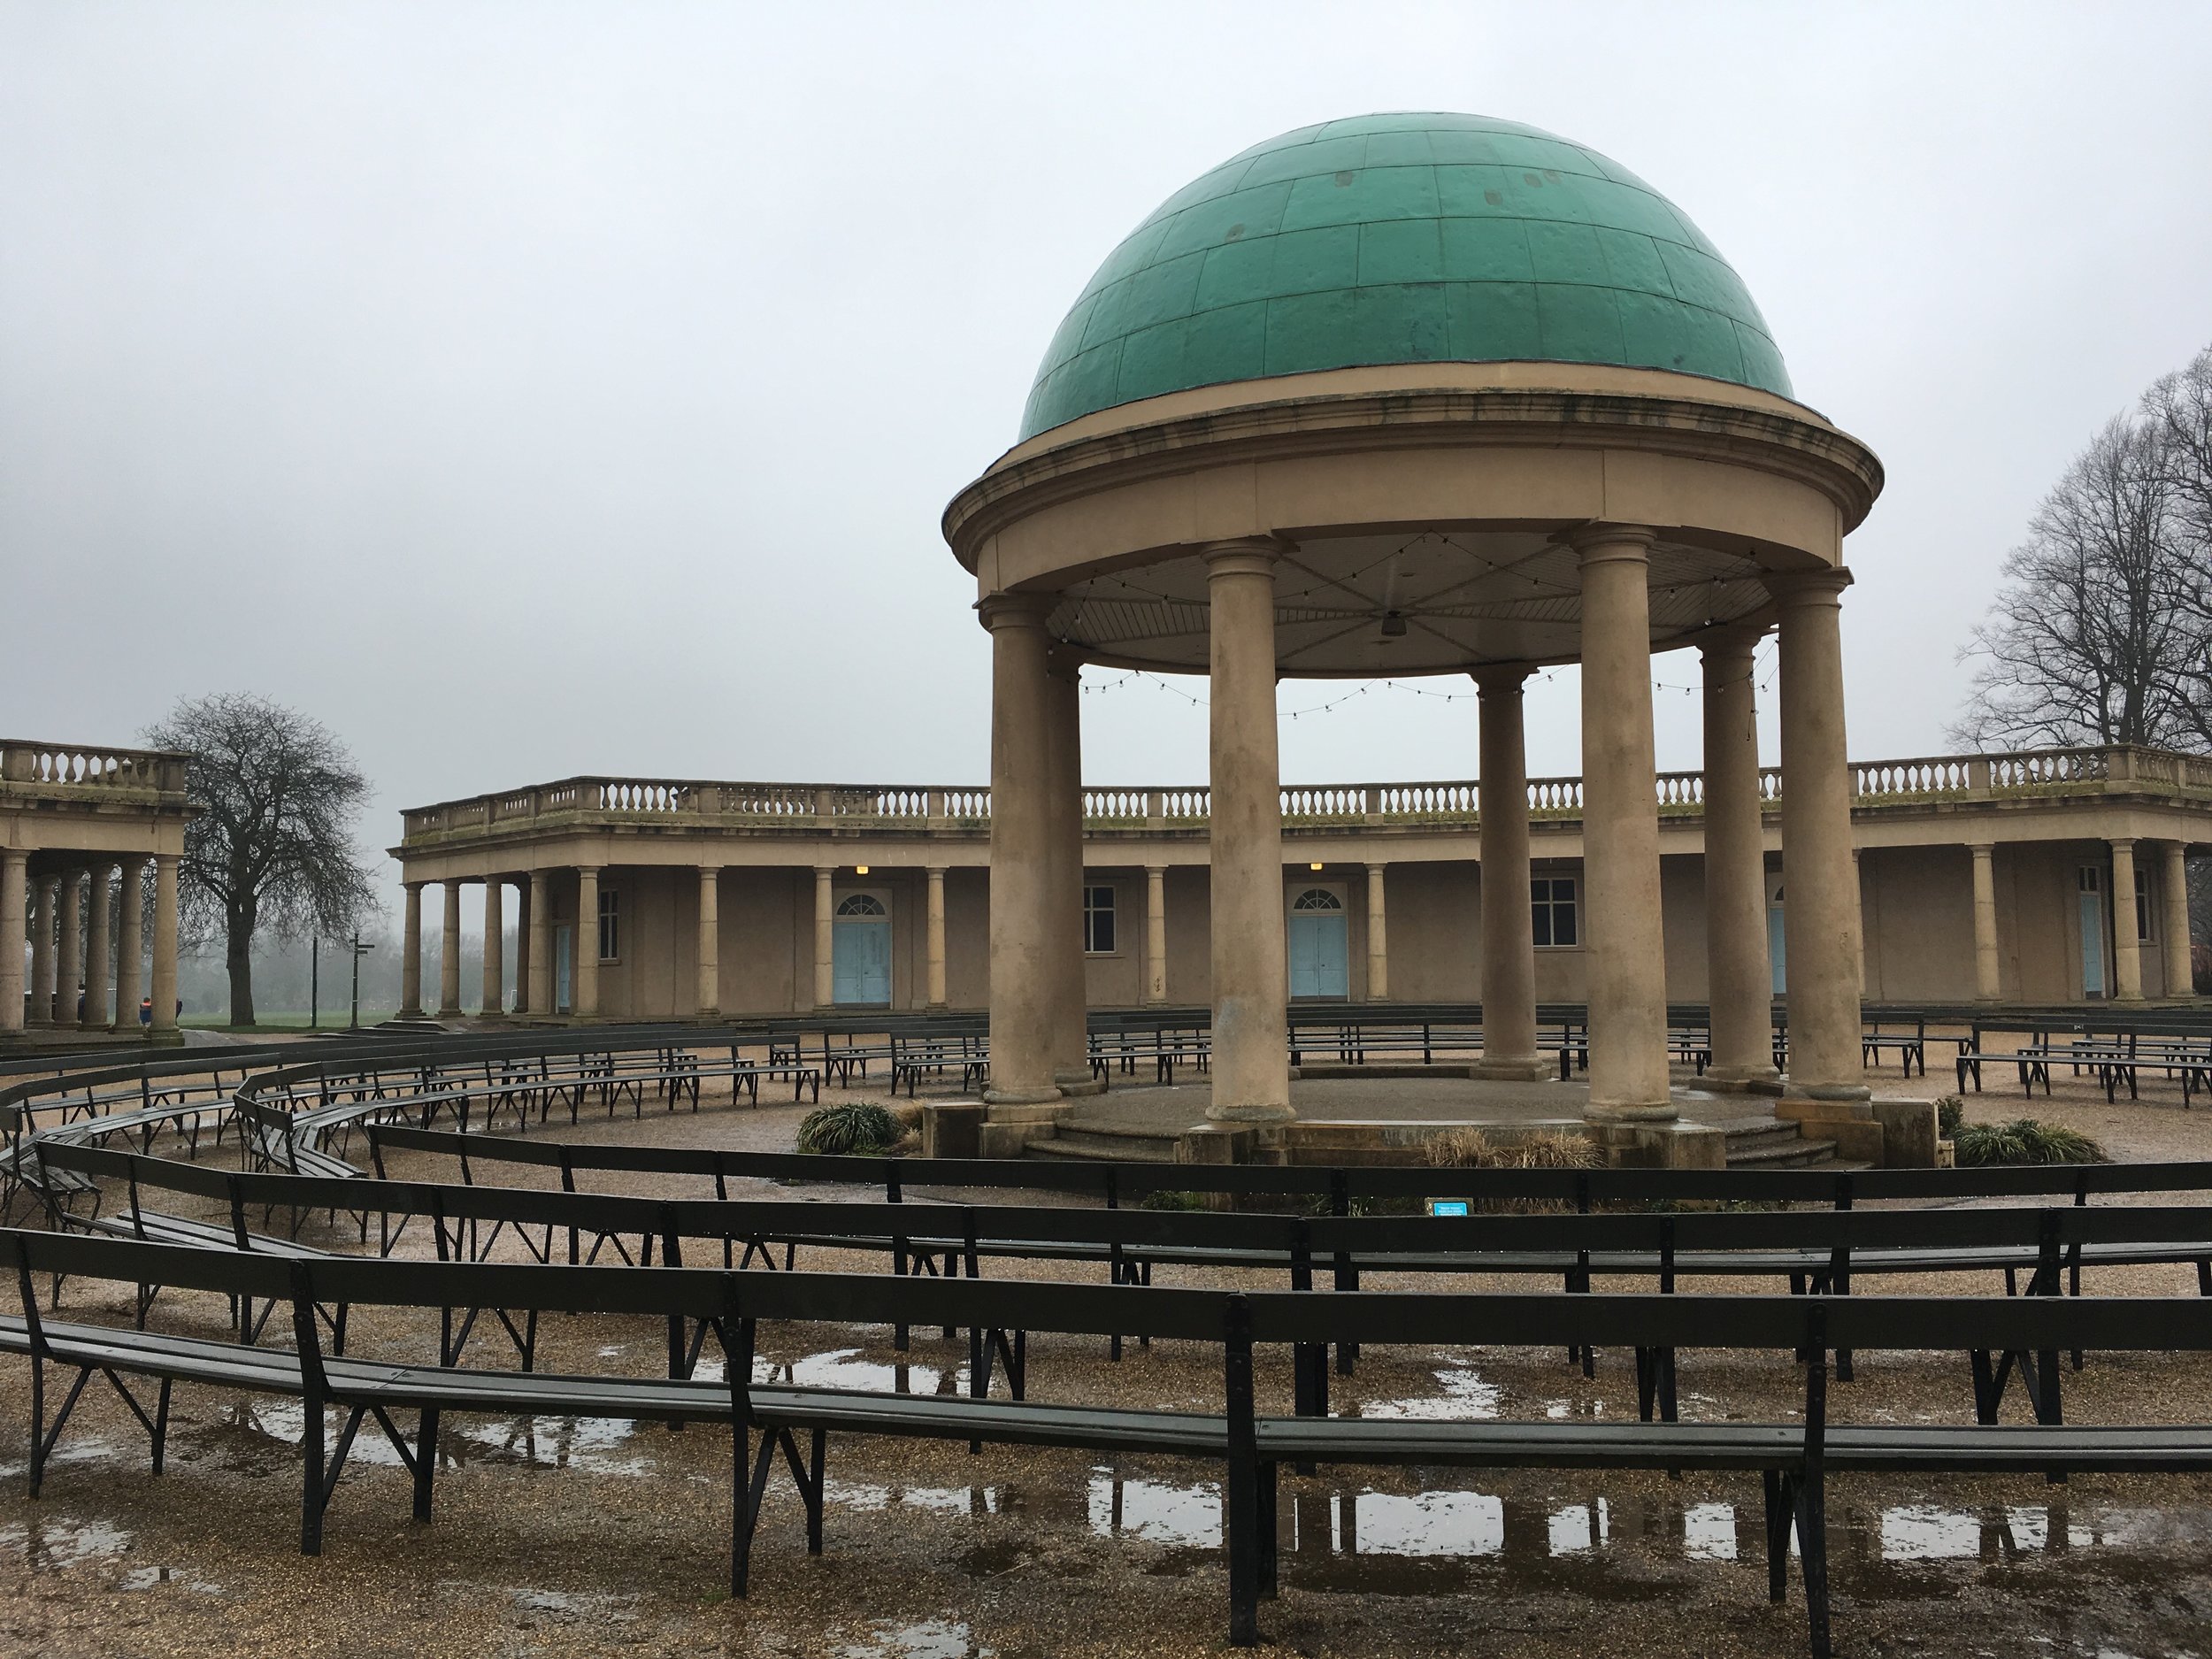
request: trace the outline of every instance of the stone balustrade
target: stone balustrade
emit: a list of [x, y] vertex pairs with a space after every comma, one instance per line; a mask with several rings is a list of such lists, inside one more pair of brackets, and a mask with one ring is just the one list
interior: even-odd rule
[[81, 791], [110, 791], [183, 797], [188, 756], [167, 751], [104, 748], [0, 737], [0, 787], [16, 794], [55, 793], [75, 796]]
[[[497, 833], [556, 818], [631, 823], [703, 816], [726, 826], [983, 832], [990, 825], [990, 790], [979, 787], [822, 785], [660, 780], [584, 778], [407, 810], [404, 842]], [[1901, 758], [1853, 764], [1855, 798], [1861, 809], [2116, 789], [2188, 796], [2212, 792], [2212, 758], [2124, 746]], [[1474, 780], [1285, 786], [1281, 793], [1284, 822], [1294, 828], [1344, 826], [1474, 826], [1479, 818]], [[1124, 787], [1086, 789], [1085, 818], [1093, 830], [1190, 830], [1204, 826], [1210, 810], [1208, 788]], [[147, 775], [153, 765], [180, 769], [180, 757], [4, 743], [8, 777], [100, 785]], [[1551, 822], [1580, 817], [1583, 783], [1577, 776], [1529, 779], [1531, 816]], [[1696, 816], [1703, 810], [1703, 773], [1693, 771], [1657, 774], [1657, 803], [1663, 817]], [[1767, 766], [1760, 773], [1761, 799], [1771, 809], [1780, 803], [1780, 770]]]

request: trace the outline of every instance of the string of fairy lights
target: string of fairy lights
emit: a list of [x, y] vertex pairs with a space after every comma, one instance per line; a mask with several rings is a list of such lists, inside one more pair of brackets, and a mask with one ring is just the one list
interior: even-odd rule
[[[1326, 715], [1378, 692], [1394, 692], [1446, 703], [1476, 700], [1479, 694], [1473, 690], [1444, 692], [1395, 678], [1366, 681], [1325, 702], [1301, 709], [1279, 710], [1279, 719], [1293, 721]], [[1209, 700], [1151, 671], [1130, 670], [1094, 683], [1087, 680], [1080, 687], [1084, 695], [1102, 696], [1125, 691], [1152, 689], [1198, 708], [1209, 707]], [[1765, 641], [1754, 658], [1750, 677], [1762, 694], [1772, 690], [1777, 663], [1770, 641]], [[1655, 695], [1677, 694], [1694, 699], [1705, 688], [1702, 684], [1681, 684], [1655, 679], [1651, 681]], [[1556, 669], [1538, 670], [1533, 677], [1548, 683], [1555, 680]]]

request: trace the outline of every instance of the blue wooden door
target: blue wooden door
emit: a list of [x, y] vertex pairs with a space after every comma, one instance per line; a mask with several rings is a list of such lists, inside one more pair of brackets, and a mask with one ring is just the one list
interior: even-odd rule
[[2081, 937], [2083, 995], [2086, 997], [2103, 997], [2106, 994], [2104, 959], [2104, 918], [2101, 895], [2101, 870], [2096, 865], [2081, 866], [2078, 872], [2079, 923]]
[[1287, 919], [1290, 995], [1294, 998], [1348, 999], [1348, 921], [1340, 898], [1326, 889], [1314, 888], [1297, 895]]
[[1774, 902], [1768, 909], [1768, 928], [1772, 994], [1778, 995], [1785, 995], [1786, 989], [1785, 910], [1779, 902]]
[[835, 1003], [864, 1006], [887, 1006], [891, 1000], [891, 930], [887, 908], [872, 895], [851, 895], [839, 903], [833, 918], [833, 994]]

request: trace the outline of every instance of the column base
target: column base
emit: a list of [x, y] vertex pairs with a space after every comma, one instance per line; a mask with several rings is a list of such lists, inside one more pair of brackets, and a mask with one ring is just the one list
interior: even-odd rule
[[1054, 1083], [1064, 1097], [1088, 1097], [1106, 1094], [1109, 1086], [1107, 1078], [1093, 1073], [1087, 1067], [1079, 1072], [1072, 1070], [1055, 1070]]
[[1556, 1075], [1556, 1067], [1537, 1056], [1524, 1059], [1506, 1058], [1479, 1060], [1471, 1068], [1471, 1075], [1479, 1079], [1521, 1081], [1543, 1081]]
[[[722, 1017], [721, 1010], [717, 1007], [703, 1007], [695, 1010], [693, 1018], [704, 1021], [719, 1021]], [[518, 1013], [527, 1011], [523, 1010], [516, 1010]]]
[[1773, 1066], [1732, 1066], [1709, 1064], [1699, 1082], [1717, 1091], [1778, 1095], [1785, 1092], [1781, 1073]]
[[464, 1010], [457, 1005], [451, 1006], [441, 1006], [435, 1012], [434, 1018], [440, 1019], [457, 1019], [465, 1018]]
[[1870, 1087], [1864, 1084], [1832, 1084], [1801, 1083], [1785, 1074], [1781, 1094], [1786, 1099], [1845, 1102], [1865, 1102], [1872, 1099]]
[[941, 1013], [948, 1012], [949, 1009], [949, 1002], [932, 1002], [925, 1004], [924, 1011], [931, 1013]]
[[1594, 1125], [1627, 1123], [1647, 1124], [1671, 1122], [1678, 1119], [1678, 1109], [1670, 1101], [1666, 1103], [1606, 1105], [1591, 1105], [1586, 1108], [1583, 1115], [1586, 1122]]
[[1209, 1105], [1204, 1117], [1209, 1122], [1253, 1125], [1286, 1124], [1298, 1120], [1295, 1109], [1285, 1104], [1228, 1105], [1217, 1102]]
[[1051, 1086], [1025, 1087], [987, 1087], [981, 1096], [985, 1103], [995, 1109], [1004, 1107], [1023, 1107], [1049, 1104], [1056, 1105], [1064, 1097], [1058, 1087]]
[[427, 1017], [423, 1010], [419, 1006], [399, 1008], [395, 1016], [396, 1018], [404, 1020], [419, 1020]]

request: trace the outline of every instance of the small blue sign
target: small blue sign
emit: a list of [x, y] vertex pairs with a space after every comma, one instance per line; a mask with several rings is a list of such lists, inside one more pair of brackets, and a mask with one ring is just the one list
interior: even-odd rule
[[1429, 1212], [1432, 1217], [1465, 1217], [1471, 1214], [1469, 1202], [1462, 1199], [1431, 1199], [1428, 1203]]

